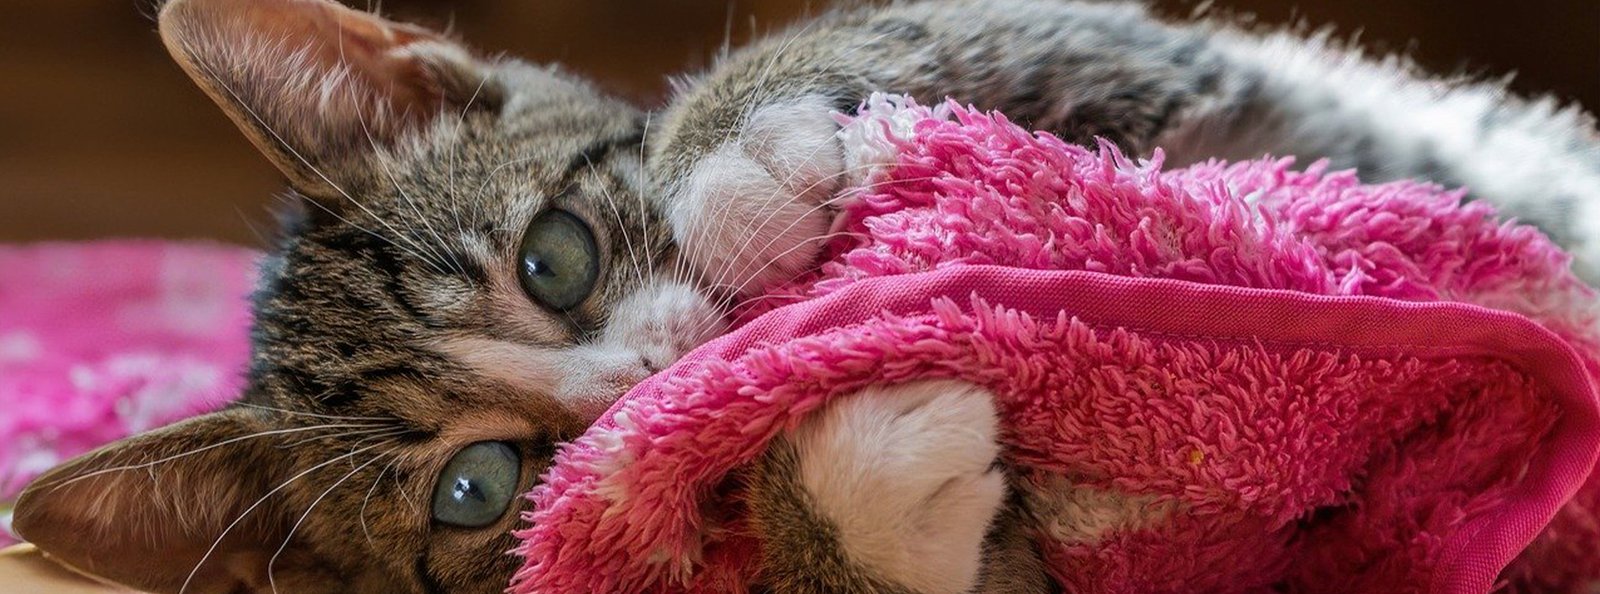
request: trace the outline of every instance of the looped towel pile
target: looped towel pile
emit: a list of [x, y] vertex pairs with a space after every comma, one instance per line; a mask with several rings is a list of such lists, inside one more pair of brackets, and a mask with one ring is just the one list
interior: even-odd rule
[[631, 391], [582, 438], [564, 448], [532, 499], [514, 592], [742, 591], [760, 571], [760, 538], [745, 528], [735, 470], [757, 458], [771, 439], [829, 403], [869, 385], [954, 377], [985, 386], [997, 397], [1005, 462], [1051, 576], [1072, 592], [1397, 592], [1578, 591], [1600, 581], [1600, 481], [1590, 478], [1600, 447], [1600, 350], [1594, 293], [1570, 274], [1567, 257], [1534, 229], [1499, 220], [1490, 206], [1422, 182], [1369, 185], [1318, 164], [1297, 172], [1290, 160], [1200, 164], [1164, 172], [1160, 155], [1136, 163], [1107, 145], [1088, 150], [953, 103], [928, 109], [903, 98], [878, 96], [845, 124], [841, 136], [851, 166], [868, 166], [840, 211], [835, 239], [814, 274], [772, 289], [739, 314], [737, 327]]

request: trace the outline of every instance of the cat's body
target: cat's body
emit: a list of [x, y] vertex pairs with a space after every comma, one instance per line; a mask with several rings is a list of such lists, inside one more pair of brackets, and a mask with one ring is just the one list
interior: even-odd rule
[[[1164, 146], [1174, 162], [1280, 153], [1362, 166], [1375, 179], [1421, 176], [1478, 187], [1477, 194], [1540, 223], [1595, 267], [1600, 256], [1600, 141], [1584, 115], [1505, 97], [1493, 86], [1451, 87], [1350, 57], [1323, 42], [1202, 24], [1164, 25], [1135, 5], [1029, 0], [923, 2], [839, 11], [736, 52], [686, 85], [660, 114], [647, 116], [567, 75], [515, 62], [482, 60], [434, 34], [312, 0], [174, 0], [162, 8], [162, 36], [181, 64], [289, 177], [304, 211], [268, 263], [257, 302], [256, 347], [244, 404], [100, 451], [39, 480], [18, 506], [18, 531], [73, 565], [157, 591], [492, 592], [503, 589], [517, 560], [507, 557], [520, 499], [560, 441], [571, 438], [629, 386], [721, 330], [726, 306], [809, 266], [831, 223], [831, 200], [850, 172], [837, 145], [832, 111], [849, 111], [871, 91], [899, 91], [931, 102], [949, 95], [1081, 142], [1104, 135], [1136, 154]], [[1000, 515], [1006, 483], [995, 468], [994, 413], [985, 393], [969, 386], [938, 382], [881, 387], [796, 429], [747, 472], [757, 530], [770, 542], [760, 582], [773, 591], [1034, 592], [1052, 588], [1014, 517]]]

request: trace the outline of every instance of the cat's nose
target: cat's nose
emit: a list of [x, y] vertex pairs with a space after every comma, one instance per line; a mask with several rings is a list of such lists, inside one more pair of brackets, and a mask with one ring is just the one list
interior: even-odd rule
[[639, 367], [644, 370], [647, 377], [661, 371], [670, 365], [671, 361], [653, 357], [642, 353], [639, 357]]
[[614, 377], [615, 384], [624, 385], [629, 389], [633, 386], [641, 382], [657, 371], [646, 362], [645, 358], [641, 357], [634, 365], [627, 366], [616, 371]]
[[648, 358], [631, 349], [609, 347], [582, 347], [571, 352], [572, 357], [564, 367], [555, 394], [558, 399], [580, 414], [596, 417], [635, 386], [655, 372], [646, 362]]
[[601, 374], [600, 383], [602, 388], [613, 400], [620, 397], [658, 371], [659, 367], [652, 367], [647, 356], [635, 356], [618, 362]]
[[635, 386], [651, 375], [650, 371], [642, 365], [627, 364], [614, 366], [588, 376], [585, 380], [574, 382], [569, 379], [568, 386], [560, 398], [576, 412], [591, 418], [596, 418], [607, 410], [619, 399]]

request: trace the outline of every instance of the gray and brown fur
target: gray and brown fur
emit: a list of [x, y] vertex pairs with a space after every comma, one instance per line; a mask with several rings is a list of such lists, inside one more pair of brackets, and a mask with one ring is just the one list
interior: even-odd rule
[[[847, 113], [871, 91], [905, 92], [929, 103], [950, 96], [1082, 143], [1102, 135], [1136, 154], [1163, 145], [1177, 162], [1275, 152], [1330, 157], [1338, 166], [1371, 165], [1377, 179], [1422, 175], [1494, 189], [1477, 194], [1543, 224], [1595, 266], [1599, 263], [1600, 159], [1593, 120], [1573, 109], [1503, 97], [1497, 85], [1438, 86], [1437, 98], [1460, 100], [1463, 124], [1487, 144], [1446, 145], [1435, 128], [1390, 128], [1337, 88], [1294, 79], [1275, 68], [1271, 38], [1217, 24], [1165, 24], [1132, 4], [1045, 0], [933, 1], [839, 10], [736, 51], [702, 74], [686, 79], [677, 97], [653, 118], [560, 70], [474, 56], [452, 41], [416, 27], [389, 24], [415, 54], [375, 80], [361, 65], [326, 68], [330, 45], [303, 51], [246, 18], [208, 19], [211, 0], [174, 0], [162, 8], [161, 34], [177, 59], [290, 180], [293, 217], [266, 264], [257, 296], [249, 384], [238, 406], [104, 448], [53, 471], [31, 486], [17, 506], [17, 531], [67, 563], [151, 591], [232, 592], [499, 592], [520, 562], [509, 555], [518, 513], [478, 531], [434, 525], [426, 507], [438, 467], [465, 442], [492, 438], [517, 443], [525, 460], [524, 487], [530, 486], [558, 443], [578, 435], [594, 416], [556, 397], [557, 377], [517, 383], [518, 369], [486, 370], [463, 359], [460, 345], [486, 344], [562, 351], [603, 341], [619, 304], [661, 278], [706, 280], [670, 232], [669, 217], [683, 180], [707, 154], [746, 138], [741, 130], [762, 107], [811, 96]], [[904, 592], [841, 553], [792, 472], [795, 452], [781, 438], [768, 457], [747, 471], [758, 535], [767, 543], [762, 586], [772, 592]], [[521, 298], [514, 275], [515, 248], [530, 217], [553, 202], [584, 215], [602, 244], [602, 282], [595, 296], [568, 315], [544, 311]], [[1025, 526], [1008, 510], [991, 530], [980, 589], [986, 593], [1050, 591]], [[1407, 89], [1427, 86], [1402, 67], [1355, 62]], [[1499, 154], [1495, 139], [1527, 136], [1539, 155]], [[304, 8], [318, 0], [240, 0], [241, 5]], [[327, 90], [329, 81], [344, 81], [317, 110], [302, 99]], [[784, 155], [756, 154], [781, 179]], [[1342, 55], [1324, 40], [1305, 46]], [[1517, 159], [1538, 159], [1528, 167], [1501, 166]], [[1495, 182], [1519, 174], [1526, 184]]]

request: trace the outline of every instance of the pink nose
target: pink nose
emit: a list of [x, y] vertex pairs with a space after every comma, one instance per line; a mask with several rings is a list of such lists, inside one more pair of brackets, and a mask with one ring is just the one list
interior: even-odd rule
[[607, 410], [619, 399], [636, 385], [655, 373], [641, 361], [637, 364], [615, 367], [597, 375], [589, 386], [579, 394], [571, 394], [566, 399], [575, 412], [592, 420], [597, 418]]
[[[650, 367], [642, 358], [636, 365], [617, 369], [608, 379], [623, 387], [623, 393], [659, 370]], [[619, 391], [618, 396], [622, 395]]]

